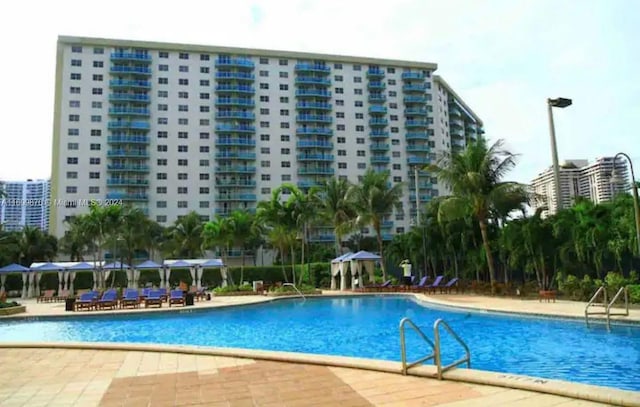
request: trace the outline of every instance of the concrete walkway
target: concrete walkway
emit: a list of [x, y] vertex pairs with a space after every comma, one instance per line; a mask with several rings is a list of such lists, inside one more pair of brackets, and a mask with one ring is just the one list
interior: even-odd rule
[[225, 357], [152, 352], [62, 349], [0, 349], [0, 406], [7, 407], [75, 406], [79, 407], [198, 406], [361, 406], [447, 406], [451, 407], [496, 406], [555, 406], [570, 407], [607, 405], [505, 388], [446, 381], [345, 368], [338, 368]]

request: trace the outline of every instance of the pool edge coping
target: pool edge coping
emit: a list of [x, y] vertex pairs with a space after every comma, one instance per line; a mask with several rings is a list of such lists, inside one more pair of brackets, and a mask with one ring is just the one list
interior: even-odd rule
[[[171, 353], [204, 356], [216, 356], [290, 363], [317, 365], [331, 367], [356, 369], [398, 374], [402, 374], [402, 364], [398, 362], [361, 358], [278, 351], [269, 351], [238, 348], [204, 347], [181, 345], [171, 345], [93, 342], [13, 342], [0, 343], [0, 349], [58, 349]], [[445, 380], [521, 390], [554, 395], [575, 399], [631, 407], [640, 407], [640, 392], [553, 379], [540, 378], [531, 376], [463, 368], [450, 370], [442, 375]], [[433, 379], [437, 379], [435, 365], [422, 365], [411, 369], [407, 375]]]

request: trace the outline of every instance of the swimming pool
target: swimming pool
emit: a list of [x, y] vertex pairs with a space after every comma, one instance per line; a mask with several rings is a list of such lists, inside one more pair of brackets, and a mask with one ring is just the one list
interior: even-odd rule
[[[370, 358], [400, 361], [400, 352], [398, 324], [403, 317], [409, 317], [431, 337], [433, 322], [439, 318], [444, 318], [471, 348], [472, 368], [573, 381], [640, 391], [640, 327], [615, 325], [609, 333], [602, 324], [594, 324], [588, 329], [582, 321], [520, 317], [425, 306], [405, 297], [362, 296], [343, 298], [311, 298], [304, 302], [298, 298], [246, 306], [204, 310], [190, 313], [151, 313], [108, 315], [92, 317], [64, 317], [31, 321], [0, 321], [0, 341], [39, 341], [62, 342], [71, 341], [152, 343], [246, 348]], [[407, 329], [407, 352], [409, 360], [415, 360], [429, 353], [430, 349], [413, 331]], [[462, 356], [462, 350], [443, 330], [442, 339], [443, 362], [448, 363]]]

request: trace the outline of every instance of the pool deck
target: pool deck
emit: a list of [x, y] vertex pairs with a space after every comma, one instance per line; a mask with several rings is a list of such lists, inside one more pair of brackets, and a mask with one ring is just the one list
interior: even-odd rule
[[[528, 377], [463, 369], [455, 369], [445, 374], [445, 381], [433, 380], [433, 366], [413, 368], [412, 376], [398, 375], [400, 363], [280, 352], [215, 349], [211, 351], [188, 347], [154, 346], [132, 346], [121, 344], [69, 344], [59, 345], [37, 344], [0, 344], [0, 406], [168, 406], [189, 405], [212, 406], [383, 406], [584, 406], [619, 405], [640, 406], [640, 393], [551, 380], [537, 380]], [[584, 318], [584, 303], [568, 301], [547, 302], [471, 295], [420, 295], [415, 296], [420, 300], [437, 304], [493, 311]], [[132, 312], [132, 310], [65, 312], [63, 303], [37, 303], [33, 300], [18, 301], [27, 306], [27, 312], [14, 317], [72, 316]], [[210, 301], [195, 302], [193, 309], [230, 306], [268, 301], [273, 298], [260, 296], [215, 297]], [[640, 322], [640, 310], [634, 309], [623, 320]], [[155, 312], [159, 310], [142, 308], [133, 312]], [[160, 311], [183, 309], [163, 306]], [[324, 292], [333, 296], [337, 292]]]

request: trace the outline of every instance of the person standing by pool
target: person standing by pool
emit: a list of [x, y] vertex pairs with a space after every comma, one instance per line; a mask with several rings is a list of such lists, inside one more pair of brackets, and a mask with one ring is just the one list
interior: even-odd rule
[[407, 258], [401, 262], [400, 266], [403, 270], [403, 276], [404, 284], [407, 289], [409, 289], [411, 285], [412, 275], [412, 266]]

